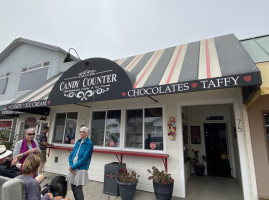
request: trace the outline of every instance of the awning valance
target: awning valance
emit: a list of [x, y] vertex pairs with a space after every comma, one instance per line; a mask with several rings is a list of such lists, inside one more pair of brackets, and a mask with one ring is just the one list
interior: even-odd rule
[[72, 104], [88, 102], [130, 98], [148, 96], [218, 89], [258, 85], [262, 84], [260, 72], [235, 36], [232, 34], [227, 35], [160, 50], [118, 60], [114, 62], [103, 58], [92, 58], [79, 62], [70, 68], [64, 73], [53, 78], [45, 84], [50, 86], [42, 86], [9, 105], [9, 109], [16, 110], [26, 108], [44, 107], [66, 104]]

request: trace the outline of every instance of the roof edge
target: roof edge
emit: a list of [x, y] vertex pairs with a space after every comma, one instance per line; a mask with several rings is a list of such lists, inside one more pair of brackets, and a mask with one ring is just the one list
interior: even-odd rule
[[[61, 48], [57, 46], [52, 45], [40, 42], [28, 39], [20, 37], [13, 40], [0, 54], [0, 62], [11, 52], [17, 47], [22, 44], [25, 43], [41, 47], [46, 48], [48, 49], [62, 52], [63, 54], [67, 54], [68, 52]], [[80, 61], [79, 60], [76, 56], [72, 55], [72, 59], [73, 57], [76, 61]]]

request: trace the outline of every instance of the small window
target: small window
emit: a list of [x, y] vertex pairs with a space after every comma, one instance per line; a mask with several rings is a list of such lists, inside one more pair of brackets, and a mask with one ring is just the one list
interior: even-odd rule
[[6, 92], [7, 87], [10, 75], [10, 72], [7, 73], [1, 74], [0, 75], [0, 95], [3, 94], [7, 93]]
[[110, 110], [108, 111], [97, 111], [93, 112], [92, 121], [92, 131], [91, 141], [92, 139], [94, 145], [98, 146], [109, 147], [119, 147], [120, 145], [120, 138], [121, 118], [121, 110]]
[[54, 128], [53, 137], [53, 141], [54, 143], [67, 144], [74, 144], [75, 142], [76, 131], [77, 127], [77, 123], [78, 113], [76, 112], [70, 112], [68, 113], [57, 113], [56, 115]]
[[[18, 91], [23, 91], [30, 90], [45, 82], [47, 79], [48, 72], [49, 68], [49, 65], [47, 65], [49, 62], [50, 61], [42, 63], [41, 63], [26, 67], [22, 68], [22, 70], [19, 84]], [[46, 65], [44, 65], [45, 63]]]

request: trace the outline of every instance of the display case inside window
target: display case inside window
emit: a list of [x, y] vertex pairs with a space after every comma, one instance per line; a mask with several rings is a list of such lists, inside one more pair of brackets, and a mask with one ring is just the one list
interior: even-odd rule
[[114, 147], [119, 147], [120, 145], [120, 138], [121, 118], [121, 110], [111, 110], [107, 111], [95, 111], [93, 112], [92, 121], [92, 128], [91, 133], [92, 131], [92, 136], [91, 138], [93, 142], [93, 144], [97, 146]]
[[70, 112], [68, 113], [57, 113], [56, 115], [54, 128], [53, 137], [53, 141], [54, 143], [69, 144], [74, 144], [75, 142], [75, 138], [77, 126], [77, 121], [78, 113], [76, 112]]

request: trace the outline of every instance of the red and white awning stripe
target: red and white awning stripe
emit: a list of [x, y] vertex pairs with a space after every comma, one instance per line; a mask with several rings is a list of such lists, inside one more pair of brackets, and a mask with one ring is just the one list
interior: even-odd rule
[[[222, 75], [215, 42], [215, 37], [210, 39], [202, 40], [199, 45], [199, 63], [197, 63], [198, 67], [198, 77], [196, 77], [196, 80], [203, 79], [218, 77], [221, 77]], [[182, 71], [182, 68], [184, 61], [189, 45], [190, 44], [183, 44], [185, 45], [176, 46], [168, 62], [167, 66], [164, 66], [165, 70], [161, 71], [162, 75], [159, 81], [159, 85], [170, 84], [180, 82], [179, 78]], [[138, 88], [145, 87], [145, 83], [152, 75], [154, 69], [160, 60], [164, 53], [166, 49], [162, 49], [154, 52], [136, 76], [136, 81], [133, 88]], [[146, 54], [142, 54], [135, 57], [126, 65], [125, 70], [131, 72], [136, 69], [139, 65], [139, 63], [143, 58]], [[127, 58], [121, 59], [116, 62], [120, 65], [128, 59]], [[192, 73], [190, 70], [186, 73]]]

